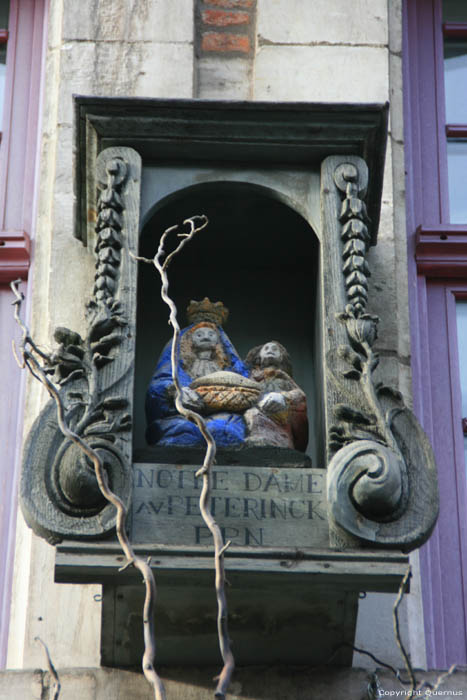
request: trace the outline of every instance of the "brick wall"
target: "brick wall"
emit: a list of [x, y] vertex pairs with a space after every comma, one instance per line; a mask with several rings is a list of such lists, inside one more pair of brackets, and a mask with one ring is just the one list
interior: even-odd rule
[[225, 56], [249, 56], [254, 49], [255, 39], [253, 32], [255, 21], [256, 0], [206, 0], [198, 3], [197, 22], [198, 45], [200, 55], [208, 55], [215, 53]]
[[256, 0], [197, 0], [196, 5], [195, 41], [197, 60], [197, 97], [206, 97], [251, 98], [251, 77], [256, 45]]

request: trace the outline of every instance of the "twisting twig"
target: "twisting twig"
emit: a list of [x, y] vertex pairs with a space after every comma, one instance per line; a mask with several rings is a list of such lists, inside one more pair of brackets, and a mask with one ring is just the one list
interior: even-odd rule
[[458, 665], [453, 663], [447, 671], [439, 675], [433, 684], [427, 680], [423, 681], [416, 686], [417, 697], [422, 697], [420, 691], [426, 688], [428, 692], [424, 694], [422, 700], [429, 700], [433, 695], [440, 687], [448, 677], [452, 676], [458, 669]]
[[343, 648], [350, 648], [355, 652], [367, 656], [373, 660], [378, 666], [383, 667], [391, 671], [400, 682], [403, 683], [399, 671], [389, 664], [383, 661], [376, 656], [372, 653], [362, 648], [357, 647], [352, 644], [348, 642], [343, 642], [336, 647], [331, 655], [327, 660], [325, 665], [329, 665]]
[[16, 298], [13, 304], [15, 308], [14, 316], [22, 331], [22, 336], [19, 348], [19, 353], [22, 359], [19, 363], [22, 367], [27, 366], [31, 372], [45, 387], [51, 397], [56, 403], [58, 424], [63, 435], [79, 447], [92, 463], [100, 490], [103, 495], [116, 509], [116, 532], [118, 539], [129, 565], [135, 566], [142, 574], [146, 592], [143, 613], [144, 652], [142, 662], [143, 671], [146, 678], [153, 688], [155, 700], [165, 700], [166, 696], [162, 682], [154, 668], [155, 643], [153, 611], [156, 594], [156, 587], [154, 577], [150, 566], [142, 559], [135, 554], [125, 530], [125, 521], [127, 514], [126, 507], [117, 495], [109, 488], [107, 475], [98, 452], [90, 447], [87, 442], [69, 428], [65, 419], [63, 402], [56, 387], [48, 377], [37, 357], [45, 360], [46, 356], [37, 347], [32, 340], [28, 329], [20, 317], [21, 304], [24, 297], [18, 290], [18, 286], [21, 280], [15, 280], [10, 286]]
[[457, 664], [454, 664], [450, 666], [450, 668], [445, 673], [440, 675], [436, 681], [435, 684], [432, 689], [433, 691], [437, 691], [445, 680], [456, 672], [457, 668]]
[[393, 607], [393, 616], [394, 632], [397, 644], [403, 657], [406, 668], [409, 675], [412, 695], [414, 693], [417, 684], [413, 668], [408, 655], [403, 644], [400, 633], [400, 627], [399, 622], [398, 609], [405, 593], [408, 582], [412, 575], [410, 566], [408, 566], [400, 585], [397, 597]]
[[431, 697], [433, 691], [437, 691], [445, 680], [456, 672], [457, 668], [457, 664], [453, 664], [447, 671], [439, 676], [438, 677], [435, 683], [435, 685], [430, 688], [430, 692], [429, 697]]
[[178, 352], [180, 329], [177, 319], [177, 308], [168, 293], [169, 283], [167, 273], [167, 269], [171, 261], [194, 236], [208, 224], [208, 218], [204, 216], [194, 216], [184, 221], [182, 225], [189, 225], [189, 232], [178, 233], [180, 241], [176, 247], [170, 254], [166, 254], [164, 246], [168, 235], [179, 227], [173, 225], [162, 234], [157, 252], [152, 260], [133, 256], [137, 260], [153, 263], [160, 275], [162, 284], [161, 295], [170, 310], [170, 323], [173, 328], [171, 356], [172, 373], [175, 390], [175, 405], [179, 413], [198, 427], [206, 443], [206, 453], [202, 467], [196, 473], [196, 477], [203, 476], [203, 484], [200, 496], [200, 512], [213, 537], [215, 553], [215, 585], [218, 607], [217, 627], [220, 649], [224, 664], [222, 671], [218, 677], [215, 693], [215, 698], [225, 698], [234, 667], [234, 658], [230, 648], [227, 619], [227, 605], [225, 589], [224, 553], [231, 542], [224, 543], [220, 529], [210, 511], [209, 506], [212, 474], [211, 469], [215, 461], [216, 444], [202, 416], [196, 412], [185, 407], [182, 402], [182, 390], [178, 373]]
[[60, 693], [61, 689], [61, 685], [58, 674], [53, 664], [49, 651], [48, 647], [44, 641], [38, 636], [33, 639], [41, 643], [45, 651], [47, 661], [48, 669], [50, 673], [54, 680], [54, 691], [53, 700], [58, 700]]
[[[411, 697], [417, 696], [422, 698], [422, 700], [430, 700], [434, 692], [437, 691], [445, 680], [456, 672], [458, 665], [454, 664], [445, 672], [439, 675], [435, 681], [434, 685], [428, 681], [417, 682], [412, 664], [401, 639], [398, 610], [406, 591], [407, 584], [411, 576], [411, 569], [410, 565], [407, 569], [399, 587], [398, 594], [393, 607], [393, 613], [394, 633], [398, 647], [404, 659], [406, 669], [409, 675], [409, 680], [403, 679], [399, 670], [389, 664], [384, 662], [373, 654], [366, 650], [345, 642], [340, 644], [334, 651], [326, 663], [326, 665], [330, 664], [340, 650], [344, 647], [350, 647], [356, 652], [367, 656], [380, 666], [390, 670], [401, 684], [403, 686], [411, 686], [410, 689], [404, 692]], [[368, 685], [367, 692], [368, 698], [374, 698], [382, 694], [382, 691], [377, 674], [378, 673], [374, 672]], [[426, 692], [422, 697], [420, 692], [425, 688], [429, 691], [427, 696]]]
[[420, 691], [427, 687], [429, 690], [428, 696], [425, 692], [423, 699], [427, 700], [432, 696], [433, 692], [438, 690], [443, 682], [456, 671], [457, 665], [452, 665], [448, 671], [438, 676], [434, 685], [424, 680], [418, 684], [416, 678], [415, 673], [408, 654], [401, 639], [398, 611], [401, 602], [406, 591], [407, 585], [412, 575], [410, 565], [406, 571], [399, 588], [399, 592], [393, 607], [393, 616], [394, 630], [396, 641], [405, 663], [406, 669], [409, 675], [409, 681], [404, 681], [398, 676], [402, 684], [410, 685], [410, 692], [411, 696], [420, 695]]

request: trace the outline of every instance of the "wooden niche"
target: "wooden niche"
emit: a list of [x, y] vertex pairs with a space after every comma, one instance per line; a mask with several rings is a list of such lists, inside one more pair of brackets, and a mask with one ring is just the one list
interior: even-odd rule
[[[231, 311], [225, 330], [242, 359], [250, 348], [273, 339], [285, 344], [291, 355], [295, 380], [307, 395], [310, 435], [307, 453], [275, 447], [220, 448], [213, 474], [212, 509], [230, 545], [225, 554], [231, 631], [238, 664], [278, 662], [350, 664], [354, 637], [359, 591], [396, 591], [407, 564], [406, 553], [427, 539], [437, 518], [437, 493], [433, 459], [426, 438], [396, 390], [373, 382], [377, 319], [369, 313], [367, 248], [376, 244], [386, 137], [387, 106], [329, 105], [142, 100], [77, 97], [76, 102], [77, 192], [78, 210], [76, 235], [95, 257], [96, 285], [86, 309], [90, 333], [83, 339], [67, 329], [58, 329], [57, 375], [64, 395], [73, 397], [67, 420], [103, 454], [111, 485], [129, 507], [128, 530], [138, 552], [151, 558], [158, 585], [157, 624], [159, 663], [211, 663], [217, 661], [212, 542], [197, 508], [200, 485], [195, 473], [203, 458], [202, 447], [145, 445], [145, 391], [160, 354], [171, 335], [156, 268], [134, 261], [129, 253], [153, 258], [163, 231], [193, 215], [207, 215], [209, 223], [174, 260], [169, 269], [170, 290], [183, 328], [185, 308], [191, 299], [222, 301]], [[57, 545], [55, 580], [62, 582], [99, 582], [103, 584], [102, 659], [107, 665], [130, 666], [139, 664], [143, 589], [134, 570], [117, 571], [124, 560], [113, 533], [115, 513], [101, 498], [88, 464], [57, 428], [52, 404], [37, 419], [26, 446], [21, 492], [23, 510], [31, 528]], [[97, 211], [97, 224], [91, 224], [90, 211]]]

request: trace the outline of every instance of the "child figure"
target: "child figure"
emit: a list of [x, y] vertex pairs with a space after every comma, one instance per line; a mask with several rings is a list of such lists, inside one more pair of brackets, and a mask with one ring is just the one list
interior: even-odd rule
[[261, 384], [261, 395], [256, 405], [245, 412], [244, 417], [247, 429], [246, 445], [255, 446], [272, 446], [293, 448], [305, 452], [308, 441], [308, 427], [306, 395], [292, 378], [292, 367], [288, 351], [277, 341], [270, 341], [264, 345], [258, 346], [249, 351], [244, 363], [251, 369], [250, 378]]

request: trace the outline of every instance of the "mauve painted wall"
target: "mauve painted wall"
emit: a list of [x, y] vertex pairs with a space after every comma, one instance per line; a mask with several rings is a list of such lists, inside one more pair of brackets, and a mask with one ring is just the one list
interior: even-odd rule
[[438, 466], [440, 489], [440, 518], [431, 539], [421, 550], [420, 559], [428, 664], [430, 668], [445, 668], [453, 663], [467, 664], [467, 630], [465, 577], [467, 573], [467, 508], [464, 455], [459, 419], [460, 403], [456, 385], [455, 324], [453, 327], [453, 280], [439, 278], [441, 274], [458, 278], [467, 252], [458, 252], [452, 260], [452, 269], [437, 269], [434, 261], [428, 278], [418, 273], [416, 261], [416, 233], [418, 225], [446, 229], [448, 205], [444, 98], [442, 89], [442, 0], [405, 0], [403, 18], [403, 48], [406, 196], [408, 246], [409, 302], [412, 336], [412, 368], [415, 411], [432, 442]]
[[[40, 101], [44, 64], [48, 0], [10, 0], [10, 16], [7, 61], [8, 65], [3, 120], [3, 130], [0, 165], [0, 212], [1, 222], [0, 239], [2, 232], [23, 232], [32, 237], [37, 194], [38, 144], [40, 129]], [[8, 631], [17, 506], [17, 486], [19, 470], [19, 453], [22, 429], [22, 387], [24, 379], [12, 353], [11, 340], [20, 336], [13, 318], [12, 293], [7, 283], [0, 287], [0, 355], [2, 362], [2, 400], [0, 404], [0, 445], [2, 445], [0, 469], [0, 668], [5, 666]], [[10, 268], [8, 275], [14, 278], [18, 272]], [[2, 266], [1, 246], [0, 248], [0, 270]], [[22, 292], [27, 292], [26, 285], [22, 285]]]
[[21, 429], [20, 417], [22, 373], [15, 360], [12, 352], [11, 341], [20, 337], [19, 329], [13, 318], [12, 293], [8, 285], [0, 285], [0, 356], [2, 360], [2, 399], [0, 403], [0, 444], [2, 444], [0, 474], [0, 599], [1, 645], [2, 663], [5, 664], [10, 598], [16, 513], [16, 500], [18, 467]]

